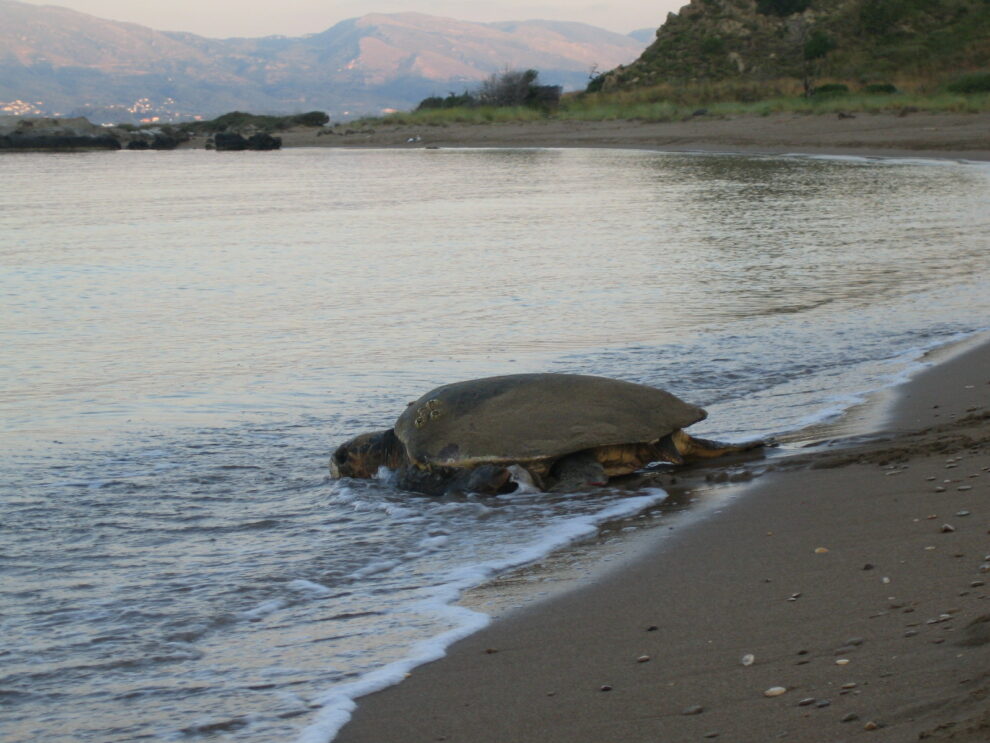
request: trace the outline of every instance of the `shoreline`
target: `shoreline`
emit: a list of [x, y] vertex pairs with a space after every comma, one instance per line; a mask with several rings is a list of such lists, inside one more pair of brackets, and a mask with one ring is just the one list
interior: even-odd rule
[[[451, 647], [445, 659], [417, 668], [404, 683], [362, 698], [336, 741], [562, 741], [718, 739], [745, 742], [783, 737], [792, 741], [844, 740], [861, 735], [892, 743], [927, 735], [930, 740], [983, 741], [990, 735], [990, 717], [981, 701], [990, 694], [990, 597], [981, 570], [990, 547], [990, 511], [981, 508], [990, 495], [990, 368], [990, 342], [985, 333], [948, 352], [936, 351], [933, 365], [899, 386], [883, 430], [858, 443], [770, 458], [764, 475], [746, 485], [743, 497], [722, 498], [716, 513], [659, 536], [653, 528], [633, 538], [643, 542], [621, 567], [513, 611]], [[776, 685], [786, 690], [777, 698], [762, 695]], [[751, 667], [739, 662], [749, 652], [756, 657]]]
[[794, 154], [875, 157], [914, 157], [984, 161], [990, 160], [990, 112], [970, 113], [861, 113], [840, 115], [816, 114], [772, 114], [765, 116], [712, 117], [702, 116], [674, 122], [546, 120], [527, 123], [424, 125], [391, 125], [374, 128], [343, 125], [320, 130], [298, 128], [282, 133], [283, 147], [392, 148], [400, 149], [445, 148], [615, 148], [678, 152], [740, 153], [747, 154]]

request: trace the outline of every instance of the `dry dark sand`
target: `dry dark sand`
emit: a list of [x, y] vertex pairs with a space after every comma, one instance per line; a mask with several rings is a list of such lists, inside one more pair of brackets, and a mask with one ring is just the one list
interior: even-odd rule
[[[659, 538], [655, 547], [603, 579], [515, 612], [452, 647], [446, 659], [416, 669], [404, 683], [360, 700], [353, 720], [340, 732], [338, 743], [466, 743], [716, 741], [751, 743], [776, 740], [820, 743], [861, 739], [897, 743], [920, 740], [984, 743], [990, 740], [990, 586], [990, 478], [990, 342], [940, 362], [905, 385], [882, 435], [770, 458], [768, 470], [719, 512]], [[764, 695], [772, 686], [787, 690], [777, 696]]]
[[608, 147], [673, 151], [721, 151], [725, 152], [835, 154], [901, 156], [931, 156], [959, 159], [990, 160], [990, 113], [961, 114], [916, 112], [904, 115], [859, 113], [848, 119], [833, 115], [781, 114], [724, 118], [702, 116], [674, 122], [600, 121], [593, 122], [549, 120], [540, 122], [480, 125], [358, 127], [344, 124], [330, 133], [300, 128], [283, 134], [284, 146], [385, 147]]

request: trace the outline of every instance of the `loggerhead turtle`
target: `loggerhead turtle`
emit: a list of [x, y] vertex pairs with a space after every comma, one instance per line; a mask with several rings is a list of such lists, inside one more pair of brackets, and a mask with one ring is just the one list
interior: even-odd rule
[[329, 466], [333, 477], [373, 478], [382, 466], [395, 471], [400, 489], [436, 495], [456, 490], [492, 494], [514, 491], [521, 476], [541, 489], [570, 490], [606, 483], [609, 478], [629, 474], [653, 462], [683, 463], [756, 448], [764, 443], [725, 444], [692, 437], [681, 429], [706, 418], [706, 411], [654, 387], [602, 377], [570, 374], [536, 373], [492, 377], [443, 385], [408, 405], [392, 429], [363, 434], [337, 447]]

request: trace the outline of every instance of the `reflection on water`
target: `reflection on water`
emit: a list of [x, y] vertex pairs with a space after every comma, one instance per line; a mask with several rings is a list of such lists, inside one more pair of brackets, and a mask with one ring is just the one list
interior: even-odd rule
[[328, 691], [415, 653], [413, 645], [477, 620], [443, 609], [456, 591], [507, 565], [505, 554], [535, 556], [590, 529], [607, 514], [631, 513], [663, 497], [655, 491], [441, 501], [400, 495], [381, 482], [328, 483], [325, 466], [331, 447], [358, 432], [390, 424], [407, 402], [440, 383], [481, 375], [544, 370], [602, 374], [662, 386], [710, 409], [698, 432], [733, 439], [785, 432], [837, 412], [907, 369], [920, 350], [990, 325], [987, 198], [990, 169], [983, 165], [690, 155], [613, 151], [291, 151], [224, 156], [205, 152], [27, 155], [2, 158], [20, 196], [0, 209], [0, 413], [3, 583], [0, 592], [0, 716], [15, 740], [122, 742], [146, 735], [168, 739], [292, 740]]

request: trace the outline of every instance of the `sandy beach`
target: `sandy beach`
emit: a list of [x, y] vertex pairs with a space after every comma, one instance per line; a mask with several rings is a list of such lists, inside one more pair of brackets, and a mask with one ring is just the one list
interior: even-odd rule
[[778, 154], [789, 153], [900, 156], [929, 156], [957, 159], [987, 160], [990, 156], [990, 113], [963, 114], [906, 112], [897, 113], [837, 115], [774, 114], [766, 116], [715, 117], [704, 115], [673, 122], [547, 120], [542, 122], [477, 125], [363, 127], [345, 124], [326, 130], [296, 129], [281, 134], [284, 146], [385, 147], [609, 147], [671, 151], [710, 151]]
[[[340, 743], [562, 741], [802, 741], [818, 743], [847, 740], [984, 742], [990, 739], [990, 499], [990, 342], [941, 360], [900, 388], [883, 425], [876, 434], [821, 444], [797, 455], [768, 457], [766, 471], [719, 512], [659, 539], [654, 547], [605, 578], [511, 614], [452, 647], [446, 658], [415, 670], [403, 684], [361, 699], [354, 717], [337, 738]], [[706, 488], [705, 479], [695, 472], [686, 487]]]

